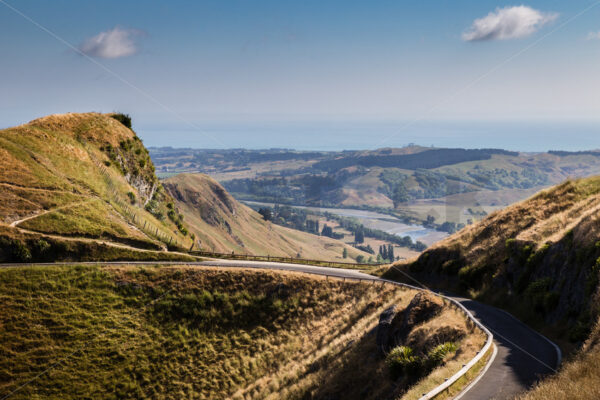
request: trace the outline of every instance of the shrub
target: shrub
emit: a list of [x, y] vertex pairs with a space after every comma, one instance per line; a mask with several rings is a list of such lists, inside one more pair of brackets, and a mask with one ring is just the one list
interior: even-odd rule
[[39, 255], [43, 255], [49, 251], [51, 247], [51, 245], [46, 241], [42, 239], [38, 239], [32, 246], [35, 253]]
[[416, 376], [422, 371], [422, 363], [419, 357], [413, 355], [413, 350], [407, 346], [398, 346], [391, 350], [386, 357], [386, 363], [393, 378], [395, 379], [402, 375]]
[[177, 217], [175, 211], [173, 209], [169, 209], [168, 213], [167, 211], [167, 217], [168, 215], [169, 219], [175, 222], [177, 219]]
[[444, 359], [447, 355], [456, 351], [457, 347], [454, 343], [450, 342], [446, 342], [437, 346], [428, 353], [426, 362], [426, 366], [427, 370], [432, 370], [443, 363]]
[[5, 255], [6, 260], [12, 262], [27, 262], [31, 260], [32, 256], [30, 251], [26, 244], [20, 240], [16, 239], [0, 238], [0, 249]]
[[122, 123], [125, 126], [130, 129], [131, 129], [132, 125], [131, 117], [127, 114], [121, 113], [116, 113], [112, 115], [111, 116], [111, 117]]
[[127, 193], [128, 199], [129, 197], [130, 202], [132, 205], [135, 204], [136, 200], [136, 197], [134, 193], [130, 191], [130, 192]]
[[104, 163], [105, 166], [110, 167], [111, 163], [109, 160], [105, 160]]
[[146, 211], [147, 211], [153, 215], [158, 219], [162, 221], [165, 217], [163, 212], [159, 209], [159, 205], [158, 201], [153, 198], [153, 199], [148, 202], [145, 207]]

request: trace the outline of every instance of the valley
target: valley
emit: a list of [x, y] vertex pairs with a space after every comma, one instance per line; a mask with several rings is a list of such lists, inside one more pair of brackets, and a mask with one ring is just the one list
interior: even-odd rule
[[[158, 179], [153, 161], [125, 115], [88, 113], [47, 116], [0, 132], [0, 163], [3, 169], [0, 213], [0, 262], [0, 285], [4, 294], [0, 342], [13, 357], [0, 359], [5, 375], [0, 388], [18, 398], [47, 397], [79, 398], [83, 392], [101, 397], [282, 398], [417, 398], [443, 384], [471, 361], [475, 364], [443, 393], [455, 395], [487, 368], [504, 376], [503, 392], [496, 392], [486, 372], [464, 398], [496, 395], [509, 398], [532, 386], [540, 376], [553, 372], [560, 359], [551, 342], [493, 306], [506, 309], [559, 344], [568, 359], [565, 369], [523, 396], [535, 398], [556, 382], [578, 376], [596, 355], [598, 271], [598, 177], [571, 179], [548, 189], [551, 166], [546, 177], [519, 172], [530, 183], [503, 183], [504, 188], [474, 187], [440, 196], [421, 187], [409, 192], [420, 197], [388, 207], [341, 204], [327, 207], [309, 201], [291, 206], [268, 197], [237, 200], [224, 186], [208, 175], [194, 172]], [[502, 151], [441, 152], [459, 164], [493, 162], [498, 157], [523, 157]], [[412, 148], [384, 155], [409, 166], [450, 162], [430, 157], [411, 157], [431, 150]], [[373, 275], [418, 286], [398, 286], [355, 270], [272, 262], [268, 257], [319, 260], [316, 264], [364, 268]], [[577, 173], [593, 172], [597, 155], [593, 153], [546, 155], [579, 163]], [[386, 167], [376, 170], [379, 177], [396, 185], [427, 174], [418, 168], [409, 179]], [[237, 255], [241, 260], [205, 260], [192, 251]], [[320, 168], [347, 168], [348, 159], [322, 158]], [[311, 196], [328, 195], [309, 173], [306, 179]], [[382, 160], [368, 152], [354, 158], [371, 169]], [[429, 293], [429, 287], [466, 296], [452, 300]], [[44, 365], [58, 358], [63, 368], [46, 375]], [[246, 255], [267, 256], [267, 261], [243, 261]], [[479, 327], [471, 321], [470, 311], [484, 324]], [[544, 362], [539, 365], [530, 361], [532, 352]], [[91, 376], [91, 364], [103, 366]], [[299, 193], [290, 185], [290, 200]], [[68, 263], [36, 266], [35, 262]], [[35, 384], [24, 384], [36, 373]], [[494, 336], [496, 350], [489, 346]], [[160, 343], [170, 343], [167, 352]]]
[[431, 148], [412, 145], [402, 148], [387, 148], [370, 151], [306, 152], [285, 149], [253, 150], [236, 149], [222, 150], [163, 148], [150, 148], [150, 154], [157, 167], [158, 176], [165, 176], [181, 172], [199, 172], [208, 174], [218, 181], [238, 200], [316, 207], [361, 209], [392, 214], [411, 223], [424, 224], [430, 217], [438, 227], [451, 232], [460, 227], [479, 220], [494, 211], [526, 198], [540, 190], [569, 178], [585, 177], [600, 173], [600, 151], [572, 152], [521, 153], [495, 149], [459, 149]]
[[0, 124], [0, 400], [600, 400], [600, 157], [599, 0], [501, 2], [497, 1], [147, 1], [143, 2], [0, 0], [1, 69]]

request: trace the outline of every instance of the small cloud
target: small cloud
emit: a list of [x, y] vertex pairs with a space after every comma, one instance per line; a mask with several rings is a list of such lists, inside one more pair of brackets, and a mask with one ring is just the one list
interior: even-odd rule
[[596, 32], [589, 32], [587, 36], [587, 40], [600, 40], [600, 31]]
[[522, 5], [512, 7], [498, 8], [493, 12], [482, 18], [476, 19], [468, 30], [463, 33], [462, 38], [465, 41], [476, 41], [499, 40], [516, 39], [526, 37], [532, 34], [548, 23], [552, 22], [558, 18], [558, 13], [547, 13], [539, 11], [527, 6]]
[[116, 27], [112, 29], [98, 34], [87, 39], [82, 43], [78, 47], [81, 52], [91, 57], [111, 59], [126, 57], [135, 54], [138, 50], [136, 41], [136, 37], [140, 36], [142, 32], [138, 30], [130, 29], [123, 29]]

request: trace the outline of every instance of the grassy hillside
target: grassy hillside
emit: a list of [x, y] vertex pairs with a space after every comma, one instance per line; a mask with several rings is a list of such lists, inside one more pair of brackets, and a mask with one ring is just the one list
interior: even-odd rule
[[[590, 316], [596, 312], [594, 308], [598, 277], [597, 259], [600, 255], [600, 176], [577, 180], [571, 180], [539, 193], [527, 200], [490, 215], [479, 223], [467, 227], [430, 248], [414, 261], [398, 265], [417, 275], [431, 275], [438, 277], [440, 284], [448, 285], [479, 298], [516, 309], [523, 318], [542, 324], [553, 324], [559, 329], [558, 336], [577, 342], [585, 339], [594, 321]], [[518, 307], [524, 299], [534, 304], [531, 308]], [[391, 269], [389, 275], [395, 274]]]
[[[219, 252], [229, 252], [294, 257], [299, 254], [303, 258], [344, 261], [350, 262], [361, 254], [367, 258], [368, 254], [340, 241], [287, 228], [265, 221], [260, 214], [235, 200], [221, 185], [206, 175], [196, 174], [180, 174], [167, 179], [163, 183], [166, 190], [174, 199], [176, 207], [184, 217], [190, 228], [200, 242], [203, 250]], [[347, 249], [349, 258], [343, 259], [343, 248]]]
[[[83, 255], [85, 247], [113, 245], [119, 247], [121, 255], [126, 253], [125, 249], [137, 254], [136, 259], [144, 255], [136, 250], [160, 250], [191, 247], [192, 241], [179, 215], [172, 211], [172, 201], [154, 174], [154, 166], [142, 142], [129, 127], [130, 121], [121, 114], [86, 113], [53, 115], [35, 120], [27, 124], [0, 131], [0, 233], [0, 260], [15, 261], [28, 261], [44, 252], [60, 258], [75, 256], [61, 247], [72, 246], [75, 239]], [[28, 240], [20, 241], [25, 234]]]
[[600, 375], [597, 365], [600, 349], [598, 345], [598, 333], [600, 265], [600, 176], [569, 181], [539, 193], [527, 200], [492, 214], [479, 223], [467, 227], [430, 248], [417, 258], [394, 266], [383, 274], [389, 278], [406, 279], [397, 269], [402, 269], [416, 279], [435, 286], [469, 294], [475, 298], [505, 308], [559, 342], [567, 354], [584, 344], [575, 359], [564, 367], [560, 374], [544, 383], [524, 398], [531, 399], [547, 398], [549, 392], [552, 398], [596, 398], [591, 393], [600, 391], [599, 385], [583, 386], [599, 381]]
[[49, 398], [72, 399], [78, 398], [245, 399], [357, 398], [370, 399], [404, 393], [411, 385], [415, 393], [427, 390], [449, 376], [480, 348], [484, 338], [476, 334], [465, 337], [471, 331], [460, 314], [446, 308], [409, 328], [407, 339], [419, 357], [418, 349], [431, 353], [441, 341], [453, 336], [455, 348], [436, 352], [432, 382], [426, 379], [416, 382], [414, 376], [393, 380], [383, 358], [375, 356], [375, 329], [381, 311], [392, 305], [403, 310], [415, 295], [413, 291], [316, 278], [290, 273], [249, 270], [184, 267], [95, 266], [3, 268], [0, 274], [0, 396], [11, 394], [11, 399]]

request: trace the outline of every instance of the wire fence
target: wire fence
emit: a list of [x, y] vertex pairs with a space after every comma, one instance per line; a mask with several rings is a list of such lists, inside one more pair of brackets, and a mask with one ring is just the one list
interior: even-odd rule
[[380, 266], [386, 264], [378, 263], [358, 263], [344, 262], [320, 260], [299, 258], [264, 255], [236, 254], [235, 252], [227, 253], [223, 253], [203, 251], [188, 251], [189, 254], [197, 256], [215, 258], [236, 260], [257, 261], [275, 262], [310, 265], [315, 265], [323, 267], [336, 267], [355, 268], [366, 269]]
[[113, 178], [104, 164], [94, 155], [92, 151], [88, 147], [88, 152], [92, 160], [96, 165], [102, 176], [111, 196], [111, 201], [117, 204], [123, 211], [123, 215], [127, 221], [135, 226], [149, 237], [152, 237], [161, 242], [170, 248], [177, 248], [184, 249], [184, 243], [185, 239], [182, 239], [165, 232], [165, 230], [158, 227], [151, 221], [147, 219], [135, 208], [130, 205], [128, 201], [121, 200], [121, 194], [114, 182]]

